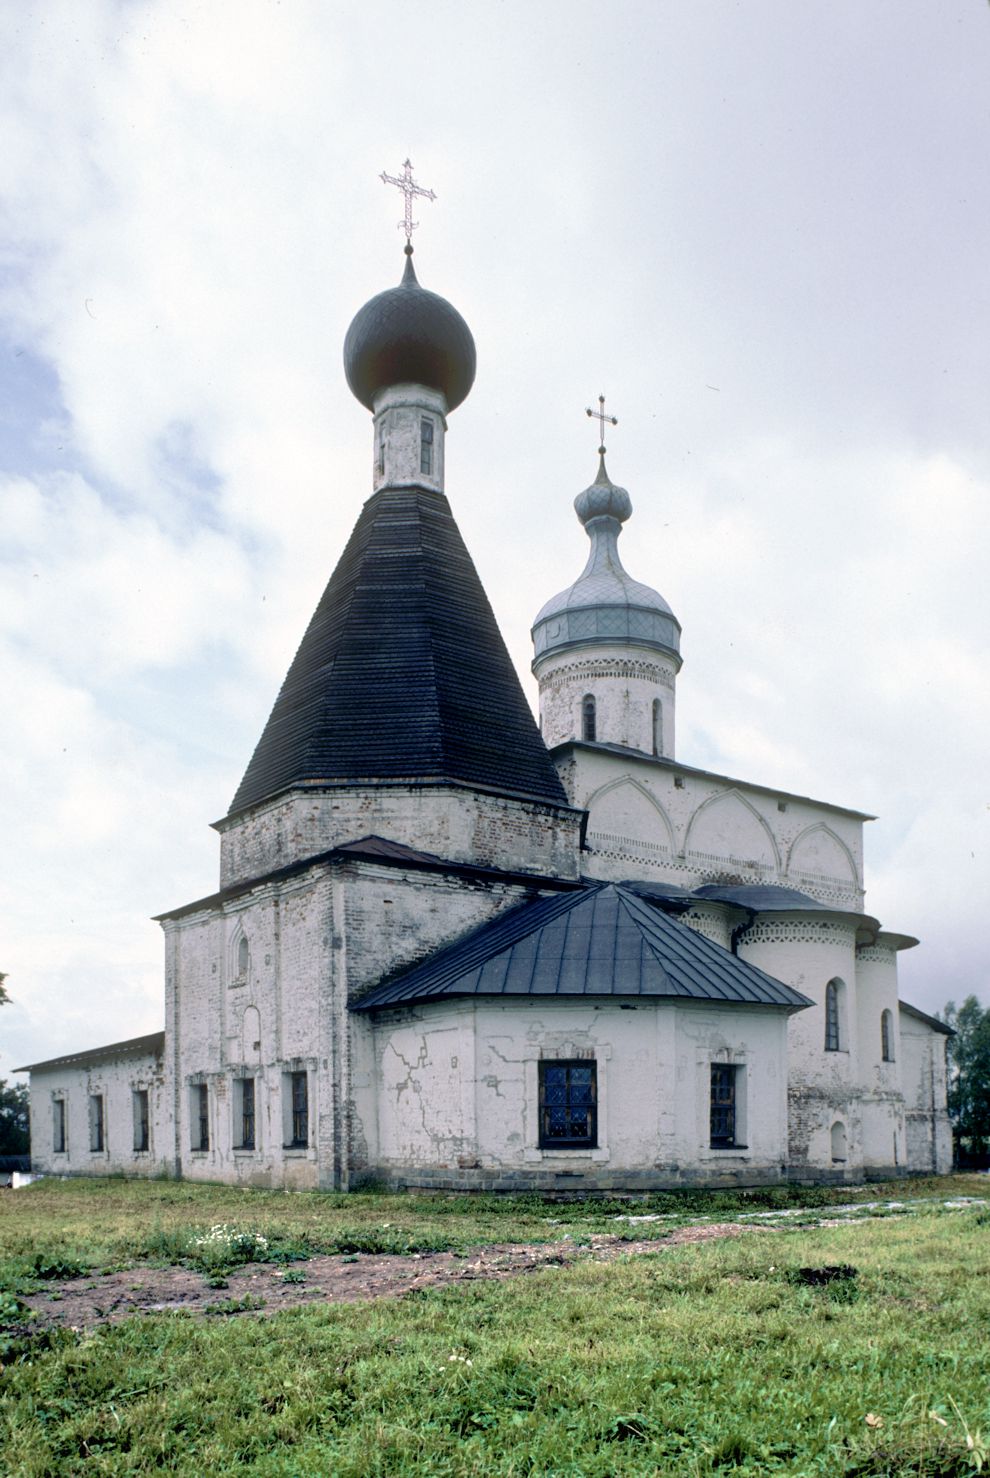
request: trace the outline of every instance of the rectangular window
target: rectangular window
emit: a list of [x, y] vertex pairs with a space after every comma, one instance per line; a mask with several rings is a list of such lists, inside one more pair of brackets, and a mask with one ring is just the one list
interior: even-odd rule
[[539, 1145], [546, 1148], [594, 1148], [597, 1144], [597, 1064], [593, 1059], [545, 1060], [539, 1062]]
[[421, 421], [421, 464], [420, 469], [422, 473], [432, 475], [433, 469], [433, 451], [434, 429], [432, 421], [424, 418]]
[[726, 1148], [735, 1147], [737, 1143], [737, 1067], [712, 1063], [711, 1068], [710, 1144], [712, 1148]]
[[308, 1146], [309, 1140], [308, 1113], [308, 1087], [307, 1074], [304, 1070], [291, 1073], [291, 1109], [292, 1113], [291, 1132], [291, 1146], [296, 1148]]
[[149, 1106], [149, 1091], [145, 1089], [138, 1089], [133, 1091], [132, 1100], [133, 1107], [134, 1151], [139, 1152], [148, 1151], [150, 1146]]
[[377, 471], [379, 476], [383, 476], [385, 471], [385, 439], [384, 432], [382, 432], [378, 446], [378, 452]]
[[255, 1127], [255, 1081], [252, 1077], [236, 1080], [235, 1109], [238, 1119], [239, 1142], [235, 1143], [235, 1148], [249, 1150], [256, 1148]]
[[53, 1152], [58, 1153], [65, 1153], [67, 1146], [67, 1115], [65, 1099], [54, 1099], [53, 1104]]
[[90, 1131], [90, 1146], [91, 1152], [103, 1152], [105, 1136], [104, 1131], [104, 1100], [102, 1094], [94, 1094], [89, 1097]]
[[192, 1084], [191, 1093], [191, 1147], [196, 1150], [205, 1151], [210, 1148], [209, 1115], [209, 1089], [207, 1083]]

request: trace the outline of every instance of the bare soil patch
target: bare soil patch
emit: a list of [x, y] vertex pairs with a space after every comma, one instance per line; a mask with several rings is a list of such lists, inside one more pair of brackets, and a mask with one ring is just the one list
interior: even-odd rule
[[110, 1273], [60, 1281], [56, 1286], [22, 1297], [32, 1312], [34, 1330], [61, 1326], [88, 1329], [136, 1314], [183, 1311], [199, 1314], [273, 1313], [280, 1310], [400, 1296], [418, 1290], [461, 1284], [482, 1279], [505, 1279], [550, 1266], [570, 1265], [585, 1259], [604, 1263], [624, 1256], [656, 1252], [674, 1246], [771, 1229], [728, 1222], [678, 1228], [662, 1239], [631, 1241], [608, 1235], [592, 1236], [586, 1246], [568, 1240], [545, 1244], [502, 1244], [481, 1247], [467, 1254], [451, 1253], [318, 1255], [289, 1267], [249, 1263], [226, 1273], [227, 1288], [210, 1288], [203, 1273], [185, 1268], [140, 1265]]

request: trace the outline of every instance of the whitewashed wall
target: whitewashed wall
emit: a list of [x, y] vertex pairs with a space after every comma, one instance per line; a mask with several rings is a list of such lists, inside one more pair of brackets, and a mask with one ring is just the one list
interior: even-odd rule
[[[375, 1024], [373, 1066], [378, 1110], [376, 1143], [369, 1144], [372, 1171], [403, 1184], [520, 1188], [529, 1186], [598, 1188], [777, 1180], [784, 1172], [787, 1149], [786, 1072], [786, 1016], [780, 1011], [664, 1002], [525, 1000], [438, 1003], [403, 1012], [379, 1013]], [[599, 1137], [596, 1149], [539, 1149], [537, 1068], [541, 1057], [594, 1057], [598, 1067]], [[710, 1148], [710, 1066], [717, 1061], [743, 1068], [745, 1148]]]
[[905, 1097], [908, 1166], [915, 1173], [947, 1173], [952, 1167], [952, 1144], [951, 1127], [946, 1108], [946, 1037], [903, 1008], [900, 1013], [901, 1078]]
[[837, 808], [642, 756], [573, 748], [558, 754], [558, 768], [572, 803], [589, 810], [583, 868], [592, 876], [617, 880], [634, 877], [668, 881], [690, 888], [727, 878], [746, 883], [775, 883], [794, 887], [837, 908], [861, 909], [863, 898], [862, 818]]
[[[165, 1169], [168, 1143], [168, 1121], [162, 1058], [152, 1053], [143, 1053], [31, 1073], [30, 1097], [32, 1170], [48, 1174], [97, 1175], [120, 1173], [137, 1176], [159, 1174]], [[136, 1150], [134, 1096], [137, 1089], [149, 1092], [149, 1148]], [[104, 1149], [91, 1149], [90, 1100], [95, 1095], [103, 1095]], [[54, 1102], [57, 1098], [65, 1103], [67, 1139], [65, 1152], [54, 1151]]]

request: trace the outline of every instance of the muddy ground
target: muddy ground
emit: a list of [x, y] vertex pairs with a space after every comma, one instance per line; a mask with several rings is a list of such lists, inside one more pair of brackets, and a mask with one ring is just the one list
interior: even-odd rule
[[320, 1255], [287, 1267], [251, 1262], [226, 1273], [226, 1288], [210, 1288], [203, 1273], [186, 1268], [139, 1265], [112, 1273], [65, 1280], [21, 1299], [33, 1311], [33, 1329], [67, 1326], [81, 1330], [141, 1313], [185, 1311], [201, 1314], [273, 1313], [280, 1310], [398, 1296], [420, 1289], [443, 1287], [483, 1279], [504, 1279], [548, 1267], [567, 1265], [584, 1260], [603, 1262], [631, 1254], [654, 1253], [668, 1247], [767, 1230], [730, 1222], [678, 1228], [662, 1239], [631, 1241], [608, 1235], [593, 1236], [583, 1247], [566, 1240], [547, 1244], [506, 1244], [481, 1247], [467, 1254], [443, 1252], [402, 1255], [378, 1254]]

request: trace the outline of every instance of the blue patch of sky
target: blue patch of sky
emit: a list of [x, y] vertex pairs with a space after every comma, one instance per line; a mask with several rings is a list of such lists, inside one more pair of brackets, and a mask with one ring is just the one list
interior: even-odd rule
[[71, 424], [63, 403], [58, 376], [49, 362], [34, 353], [14, 336], [0, 330], [0, 466], [6, 474], [33, 477], [64, 469], [82, 470], [77, 450], [74, 445]]

